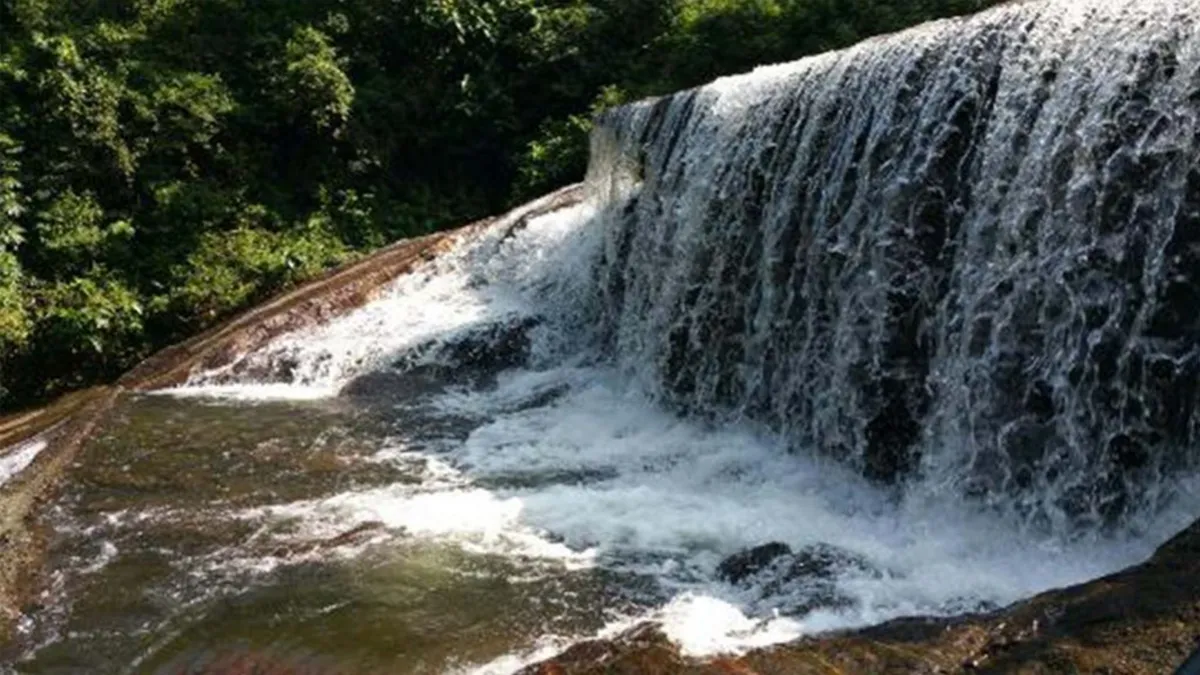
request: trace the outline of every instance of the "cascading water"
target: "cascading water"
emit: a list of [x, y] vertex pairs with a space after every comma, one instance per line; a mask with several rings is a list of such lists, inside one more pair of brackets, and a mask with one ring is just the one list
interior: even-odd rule
[[615, 356], [648, 390], [688, 411], [728, 413], [768, 423], [802, 451], [820, 451], [844, 459], [870, 476], [888, 481], [915, 475], [923, 489], [961, 493], [1010, 508], [1039, 525], [1060, 529], [1109, 521], [1166, 499], [1159, 476], [1195, 464], [1199, 331], [1192, 313], [1200, 300], [1200, 153], [1199, 5], [1184, 1], [1015, 3], [966, 22], [947, 22], [608, 114], [597, 137], [605, 164], [594, 168], [592, 180], [607, 184], [605, 291]]
[[[593, 137], [593, 157], [582, 205], [535, 216], [523, 211], [465, 235], [455, 249], [391, 284], [382, 298], [323, 327], [287, 335], [171, 393], [238, 400], [206, 403], [184, 418], [231, 414], [247, 435], [289, 418], [259, 399], [336, 398], [384, 414], [355, 444], [367, 466], [399, 472], [403, 480], [339, 485], [289, 499], [290, 488], [171, 510], [154, 501], [144, 512], [80, 496], [88, 535], [110, 537], [102, 562], [118, 566], [146, 525], [208, 518], [253, 528], [249, 542], [212, 550], [185, 574], [235, 585], [288, 562], [298, 543], [343, 541], [343, 532], [387, 532], [371, 541], [384, 550], [448, 544], [500, 573], [472, 569], [455, 583], [476, 592], [465, 578], [540, 579], [532, 598], [502, 597], [526, 609], [535, 633], [572, 639], [596, 630], [597, 608], [619, 625], [646, 617], [660, 620], [690, 654], [732, 650], [905, 615], [948, 614], [1004, 603], [1140, 561], [1198, 511], [1196, 410], [1200, 326], [1200, 3], [1192, 0], [1015, 2], [969, 19], [936, 24], [604, 114]], [[736, 551], [775, 540], [796, 548], [825, 544], [846, 554], [818, 585], [720, 582], [717, 563]], [[450, 635], [459, 665], [536, 646], [524, 635], [502, 644]], [[344, 605], [323, 598], [303, 624], [318, 625]], [[288, 456], [277, 441], [258, 442], [251, 455]], [[138, 647], [138, 664], [166, 658], [163, 646]], [[344, 574], [353, 590], [383, 572]], [[500, 672], [521, 660], [507, 656], [480, 668]], [[419, 606], [418, 617], [450, 612], [451, 605]]]

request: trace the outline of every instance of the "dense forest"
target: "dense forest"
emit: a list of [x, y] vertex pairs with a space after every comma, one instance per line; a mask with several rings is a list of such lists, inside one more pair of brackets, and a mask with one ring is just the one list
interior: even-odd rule
[[393, 239], [428, 232], [494, 212], [583, 176], [590, 115], [607, 106], [700, 84], [716, 76], [835, 48], [936, 17], [976, 11], [991, 0], [0, 0], [0, 406], [9, 408], [112, 377], [149, 352], [194, 333], [265, 296]]

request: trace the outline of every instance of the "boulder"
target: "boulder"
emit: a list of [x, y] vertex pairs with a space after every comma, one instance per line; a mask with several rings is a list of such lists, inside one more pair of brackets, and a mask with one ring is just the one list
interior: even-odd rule
[[722, 561], [717, 568], [717, 577], [721, 580], [738, 586], [749, 583], [779, 585], [797, 581], [830, 580], [845, 570], [877, 576], [881, 573], [863, 557], [850, 551], [825, 543], [810, 544], [794, 552], [786, 543], [773, 542], [738, 552]]
[[421, 395], [436, 392], [444, 388], [445, 383], [434, 377], [430, 377], [420, 373], [405, 373], [393, 370], [380, 370], [359, 375], [344, 385], [338, 393], [338, 397], [356, 400], [393, 402], [407, 399]]
[[519, 317], [507, 323], [493, 324], [468, 333], [453, 341], [440, 345], [440, 356], [450, 363], [470, 370], [489, 374], [520, 365], [528, 358], [531, 345], [530, 331], [542, 322], [538, 317]]
[[716, 573], [718, 578], [731, 584], [740, 584], [771, 566], [783, 557], [792, 555], [792, 549], [786, 544], [778, 542], [773, 542], [741, 551], [728, 557], [718, 565]]
[[851, 571], [879, 576], [880, 574], [864, 557], [849, 551], [827, 544], [819, 543], [805, 547], [791, 556], [791, 560], [784, 575], [784, 581], [831, 579], [842, 571]]
[[717, 568], [717, 578], [756, 593], [758, 605], [786, 615], [801, 616], [819, 609], [838, 609], [853, 606], [855, 601], [837, 587], [836, 578], [843, 573], [877, 576], [882, 574], [862, 557], [852, 552], [824, 543], [813, 544], [794, 551], [786, 544], [774, 542], [738, 552], [723, 561]]
[[339, 392], [339, 396], [357, 400], [398, 401], [437, 392], [449, 386], [463, 384], [482, 385], [501, 371], [521, 365], [528, 357], [530, 346], [529, 331], [540, 323], [535, 317], [521, 317], [506, 323], [495, 323], [469, 330], [448, 340], [432, 341], [418, 345], [400, 355], [389, 368], [363, 373], [345, 384]]
[[857, 602], [837, 586], [835, 578], [844, 573], [881, 577], [881, 572], [857, 554], [826, 544], [814, 544], [801, 549], [792, 555], [786, 566], [776, 578], [766, 580], [761, 594], [781, 615], [802, 616], [821, 609], [834, 610], [852, 607]]

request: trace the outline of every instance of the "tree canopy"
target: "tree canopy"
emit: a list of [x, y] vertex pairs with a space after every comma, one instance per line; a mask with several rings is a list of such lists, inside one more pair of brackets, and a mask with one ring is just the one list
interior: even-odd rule
[[842, 46], [934, 17], [975, 11], [992, 0], [305, 0], [0, 0], [0, 406], [12, 407], [112, 377], [149, 352], [187, 336], [260, 299], [387, 241], [465, 222], [582, 177], [591, 115], [603, 107], [696, 85], [718, 76]]

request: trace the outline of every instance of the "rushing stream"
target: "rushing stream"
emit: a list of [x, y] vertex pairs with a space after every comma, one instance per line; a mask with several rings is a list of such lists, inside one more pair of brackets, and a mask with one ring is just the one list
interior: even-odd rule
[[[508, 672], [567, 643], [653, 618], [690, 654], [717, 654], [906, 615], [962, 613], [997, 606], [1137, 563], [1200, 512], [1196, 475], [1200, 213], [1200, 3], [1187, 0], [1068, 0], [1010, 4], [969, 20], [937, 23], [840, 52], [722, 80], [701, 89], [620, 109], [599, 120], [584, 203], [531, 219], [505, 218], [389, 286], [378, 300], [327, 325], [287, 335], [175, 390], [126, 397], [86, 451], [54, 513], [53, 584], [21, 629], [32, 645], [19, 672], [188, 673], [254, 662], [351, 672]], [[716, 570], [726, 556], [770, 541], [840, 551], [827, 579], [722, 580]]]

